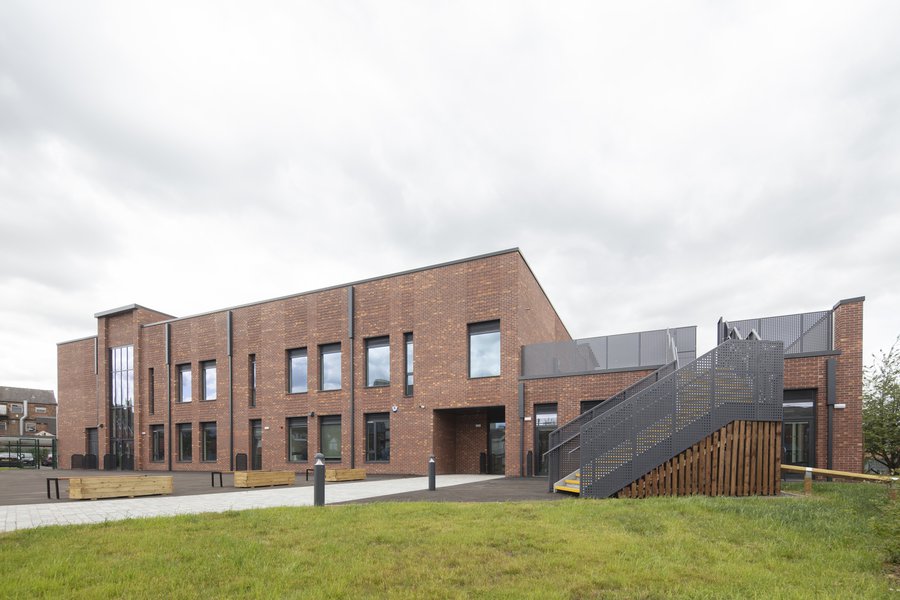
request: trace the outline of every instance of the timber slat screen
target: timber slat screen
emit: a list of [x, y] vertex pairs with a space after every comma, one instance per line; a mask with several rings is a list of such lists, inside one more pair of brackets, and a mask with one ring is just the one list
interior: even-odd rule
[[[664, 470], [666, 486], [670, 486], [670, 470], [680, 469], [680, 455], [731, 422], [781, 422], [783, 407], [783, 343], [758, 340], [728, 340], [708, 353], [627, 399], [580, 428], [580, 488], [582, 497], [603, 498], [611, 496], [655, 470]], [[744, 443], [754, 430], [751, 424], [750, 434], [740, 428], [729, 449], [726, 429], [724, 473], [729, 477], [727, 491], [745, 489], [755, 468], [772, 471], [780, 466], [780, 449], [763, 467], [749, 460], [752, 443]], [[747, 470], [741, 467], [748, 460]]]
[[644, 498], [654, 496], [696, 495], [725, 496], [780, 495], [780, 451], [781, 422], [747, 421], [742, 420], [728, 424], [619, 491], [616, 495], [621, 498]]

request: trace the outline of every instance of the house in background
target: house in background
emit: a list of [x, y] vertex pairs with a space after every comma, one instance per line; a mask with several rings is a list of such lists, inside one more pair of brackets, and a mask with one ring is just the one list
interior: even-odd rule
[[[651, 377], [661, 380], [699, 361], [695, 326], [573, 340], [519, 250], [513, 249], [179, 319], [135, 304], [95, 314], [98, 334], [58, 345], [60, 467], [89, 456], [101, 467], [146, 470], [227, 470], [235, 468], [303, 470], [319, 451], [332, 466], [365, 467], [370, 473], [423, 474], [431, 452], [437, 456], [439, 473], [492, 473], [517, 476], [546, 474], [555, 431], [590, 410], [593, 416], [624, 399], [607, 402]], [[779, 451], [794, 462], [861, 470], [862, 298], [839, 302], [832, 310], [783, 318], [721, 324], [719, 346], [751, 348], [753, 343], [727, 340], [754, 332], [778, 358], [766, 385], [776, 391], [759, 396], [767, 410], [752, 410], [747, 418], [779, 423]], [[783, 392], [785, 417], [795, 419], [781, 430]]]
[[53, 390], [41, 390], [24, 388], [0, 386], [0, 436], [7, 437], [28, 437], [51, 434], [55, 436], [57, 432], [57, 402]]

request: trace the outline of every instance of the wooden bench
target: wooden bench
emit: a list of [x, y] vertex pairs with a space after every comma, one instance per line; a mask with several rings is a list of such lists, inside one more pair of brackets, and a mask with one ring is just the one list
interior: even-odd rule
[[250, 471], [234, 471], [234, 485], [238, 488], [248, 488], [283, 485], [292, 485], [295, 481], [296, 473], [292, 471], [269, 471], [254, 470]]
[[69, 477], [69, 499], [90, 499], [145, 496], [150, 495], [171, 494], [173, 490], [173, 476], [91, 476], [89, 477]]
[[362, 480], [366, 479], [366, 473], [365, 469], [350, 469], [338, 468], [332, 469], [326, 468], [325, 473], [325, 480], [333, 482], [342, 481]]

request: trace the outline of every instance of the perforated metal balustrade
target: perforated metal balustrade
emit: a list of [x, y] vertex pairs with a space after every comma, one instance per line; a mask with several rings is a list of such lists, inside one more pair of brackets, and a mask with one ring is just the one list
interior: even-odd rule
[[580, 428], [581, 495], [585, 497], [606, 498], [718, 429], [735, 420], [778, 421], [782, 419], [783, 372], [783, 343], [758, 340], [727, 340], [711, 351], [603, 412]]
[[780, 341], [784, 343], [784, 355], [791, 355], [833, 351], [833, 310], [820, 311], [771, 317], [737, 320], [735, 321], [720, 319], [718, 325], [718, 344], [723, 341], [736, 331], [739, 337], [746, 338], [753, 329], [761, 339], [771, 341]]

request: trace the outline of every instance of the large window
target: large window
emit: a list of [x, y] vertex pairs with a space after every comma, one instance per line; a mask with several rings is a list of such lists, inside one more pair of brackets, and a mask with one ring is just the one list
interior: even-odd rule
[[341, 347], [340, 343], [337, 343], [320, 346], [320, 384], [319, 386], [321, 390], [334, 390], [341, 389]]
[[469, 337], [469, 378], [500, 376], [500, 321], [491, 321], [482, 323], [470, 324], [468, 329]]
[[388, 462], [390, 459], [390, 426], [389, 413], [379, 413], [366, 415], [366, 437], [365, 442], [367, 462]]
[[215, 422], [200, 423], [201, 435], [201, 453], [202, 461], [213, 462], [217, 460], [217, 427]]
[[257, 373], [256, 354], [249, 354], [248, 377], [249, 405], [251, 408], [256, 406]]
[[129, 345], [110, 349], [110, 421], [109, 426], [110, 452], [120, 457], [125, 456], [133, 456], [134, 434], [134, 379], [133, 346]]
[[287, 420], [288, 438], [288, 460], [291, 462], [308, 462], [308, 432], [307, 417], [300, 418], [291, 418]]
[[405, 378], [404, 395], [409, 396], [413, 395], [414, 350], [413, 333], [404, 333], [405, 357]]
[[178, 437], [178, 460], [184, 462], [192, 462], [192, 435], [191, 424], [187, 423], [177, 425]]
[[190, 364], [183, 364], [178, 366], [179, 391], [178, 402], [191, 402], [192, 396], [192, 373]]
[[307, 392], [308, 386], [308, 363], [307, 350], [304, 348], [291, 350], [288, 352], [289, 372], [289, 385], [288, 389], [290, 393], [300, 393]]
[[367, 386], [372, 387], [378, 387], [390, 385], [390, 355], [389, 336], [366, 339], [366, 366]]
[[334, 460], [341, 460], [341, 417], [339, 416], [325, 416], [320, 419], [320, 451], [324, 456], [325, 459]]
[[151, 431], [151, 462], [161, 462], [165, 460], [165, 450], [164, 429], [164, 425], [153, 425], [150, 427]]
[[203, 376], [203, 391], [202, 400], [216, 400], [216, 385], [217, 381], [216, 368], [216, 361], [212, 360], [201, 363], [201, 367]]

